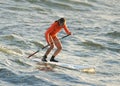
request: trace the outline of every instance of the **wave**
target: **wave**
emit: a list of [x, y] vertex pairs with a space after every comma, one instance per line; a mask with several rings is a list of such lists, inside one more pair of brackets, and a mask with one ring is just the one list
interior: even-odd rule
[[6, 40], [11, 40], [15, 39], [16, 36], [13, 34], [9, 35], [2, 36], [2, 38]]
[[102, 49], [104, 49], [104, 46], [98, 43], [96, 43], [92, 41], [87, 41], [87, 39], [84, 43], [83, 41], [83, 46], [91, 48]]
[[69, 4], [64, 2], [56, 1], [46, 1], [42, 0], [45, 2], [43, 4], [47, 7], [49, 7], [50, 9], [50, 7], [55, 9], [59, 9], [60, 11], [60, 9], [69, 10], [73, 10], [72, 6]]
[[22, 37], [19, 35], [15, 34], [11, 34], [9, 35], [5, 35], [1, 36], [1, 39], [0, 40], [4, 43], [11, 46], [16, 46], [22, 48], [29, 48], [29, 47], [26, 40]]
[[[15, 55], [19, 55], [19, 56], [23, 55], [23, 53], [21, 49], [22, 46], [23, 48], [27, 46], [28, 47], [24, 39], [18, 35], [16, 34], [11, 34], [9, 35], [2, 35], [0, 39], [1, 42], [0, 47], [0, 51], [4, 53], [12, 55], [12, 54]], [[3, 46], [3, 44], [4, 44], [4, 45]]]
[[118, 44], [115, 40], [114, 42], [114, 38], [111, 42], [111, 40], [107, 40], [106, 43], [104, 42], [105, 49], [112, 50], [110, 51], [118, 52], [119, 54], [120, 50], [120, 43], [118, 41]]
[[37, 41], [31, 41], [31, 43], [32, 43], [37, 47], [41, 48], [45, 46], [41, 43]]
[[[111, 3], [108, 4], [108, 3], [104, 1], [92, 0], [87, 1], [89, 0], [10, 0], [14, 3], [13, 4], [11, 7], [10, 5], [7, 7], [5, 8], [8, 9], [16, 11], [30, 11], [30, 12], [35, 10], [39, 11], [43, 11], [42, 12], [46, 10], [47, 9], [53, 10], [51, 9], [53, 8], [59, 10], [63, 9], [63, 10], [67, 11], [65, 10], [73, 10], [71, 11], [83, 9], [84, 10], [88, 10], [92, 8], [93, 9], [99, 8], [98, 9], [101, 7], [106, 6], [108, 7], [110, 5], [111, 7]], [[21, 3], [23, 4], [21, 7]], [[16, 5], [17, 2], [17, 7]], [[8, 2], [10, 2], [9, 0]]]
[[[36, 86], [40, 84], [43, 85], [50, 85], [50, 83], [46, 80], [39, 78], [38, 78], [31, 74], [32, 75], [26, 75], [28, 74], [24, 75], [26, 74], [22, 75], [20, 73], [20, 75], [15, 73], [12, 71], [8, 69], [4, 68], [3, 68], [1, 69], [0, 70], [0, 80], [4, 81], [10, 84], [17, 85], [24, 85], [22, 86], [26, 85], [24, 86], [31, 85], [35, 85]], [[53, 83], [52, 85], [54, 85]]]
[[[18, 66], [18, 65], [22, 67], [30, 67], [31, 65], [25, 62], [25, 61], [17, 58], [17, 59], [9, 59], [9, 62], [8, 63], [11, 63], [14, 64], [15, 66]], [[16, 65], [15, 64], [16, 64]]]
[[[8, 35], [5, 35], [1, 36], [0, 40], [6, 42], [10, 42], [7, 44], [12, 45], [16, 45], [17, 46], [27, 48], [30, 44], [31, 43], [35, 45], [36, 46], [41, 47], [45, 46], [43, 44], [37, 41], [32, 40], [28, 40], [16, 34], [12, 34]], [[25, 46], [26, 46], [27, 47], [25, 47]]]
[[25, 50], [33, 48], [31, 49], [35, 48], [33, 49], [38, 48], [36, 49], [41, 48], [44, 46], [42, 43], [41, 43], [35, 40], [28, 40], [16, 34], [11, 34], [9, 35], [2, 35], [0, 39], [1, 43], [0, 46], [0, 51], [7, 54], [13, 55], [17, 55], [22, 56], [22, 55], [27, 53], [26, 52]]
[[114, 32], [110, 32], [105, 35], [113, 38], [120, 38], [120, 32], [116, 31], [112, 31]]
[[10, 48], [6, 46], [0, 45], [0, 51], [7, 54], [14, 55], [22, 56], [23, 53], [20, 49], [16, 48]]
[[81, 1], [75, 0], [76, 1], [72, 0], [26, 0], [26, 2], [28, 2], [32, 4], [37, 5], [40, 7], [41, 6], [45, 8], [43, 9], [47, 8], [45, 9], [52, 8], [57, 9], [58, 10], [62, 10], [60, 9], [64, 10], [68, 10], [66, 11], [70, 10], [75, 11], [73, 10], [78, 10], [82, 7], [92, 7], [94, 6], [90, 3], [85, 1]]
[[[71, 5], [72, 4], [79, 5], [92, 7], [92, 4], [87, 1], [74, 0], [70, 0]], [[66, 0], [66, 1], [67, 1], [68, 0]], [[91, 2], [91, 1], [90, 0], [90, 2]]]
[[120, 52], [120, 44], [116, 43], [108, 42], [110, 41], [105, 41], [103, 40], [102, 42], [104, 41], [104, 45], [103, 43], [100, 42], [96, 42], [87, 40], [87, 41], [82, 42], [82, 46], [83, 46], [89, 49], [94, 49], [92, 50], [96, 49], [95, 50], [97, 49], [100, 50], [98, 49], [107, 50], [105, 49], [110, 50], [116, 52]]

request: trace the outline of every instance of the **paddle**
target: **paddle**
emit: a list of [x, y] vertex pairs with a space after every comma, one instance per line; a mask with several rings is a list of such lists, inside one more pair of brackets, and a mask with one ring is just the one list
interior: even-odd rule
[[[40, 49], [38, 50], [27, 57], [28, 58], [29, 58], [34, 55], [40, 51]], [[70, 35], [67, 35], [62, 37], [61, 36], [60, 40], [68, 36]], [[49, 44], [45, 46], [42, 48], [43, 49], [49, 46]]]

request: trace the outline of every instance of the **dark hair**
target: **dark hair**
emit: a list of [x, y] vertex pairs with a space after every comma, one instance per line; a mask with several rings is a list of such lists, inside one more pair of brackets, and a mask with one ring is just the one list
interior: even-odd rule
[[59, 19], [60, 23], [64, 23], [66, 21], [65, 18], [61, 18]]

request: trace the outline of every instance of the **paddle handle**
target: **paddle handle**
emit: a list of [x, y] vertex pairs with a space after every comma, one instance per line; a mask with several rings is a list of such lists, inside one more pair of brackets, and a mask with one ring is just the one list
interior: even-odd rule
[[62, 39], [68, 37], [70, 35], [65, 35], [67, 36], [63, 36], [62, 38], [59, 39]]

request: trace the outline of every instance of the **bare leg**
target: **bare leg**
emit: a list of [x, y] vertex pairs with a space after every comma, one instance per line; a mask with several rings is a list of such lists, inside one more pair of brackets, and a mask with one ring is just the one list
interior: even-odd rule
[[57, 37], [56, 37], [52, 40], [54, 40], [54, 43], [57, 48], [57, 49], [54, 53], [50, 60], [50, 61], [54, 62], [58, 62], [58, 61], [54, 59], [56, 55], [57, 56], [59, 54], [62, 49], [62, 47], [61, 43]]
[[46, 57], [47, 59], [47, 56], [51, 51], [54, 47], [54, 44], [51, 42], [53, 42], [51, 36], [49, 39], [51, 43], [50, 46], [50, 48], [48, 48], [45, 54], [42, 59], [42, 61], [43, 61], [47, 62]]
[[54, 43], [57, 48], [58, 49], [54, 52], [53, 56], [57, 56], [60, 52], [62, 50], [62, 46], [60, 41], [57, 37], [54, 39]]
[[45, 54], [47, 56], [51, 51], [54, 47], [53, 43], [52, 45], [51, 43], [50, 48], [48, 48]]

